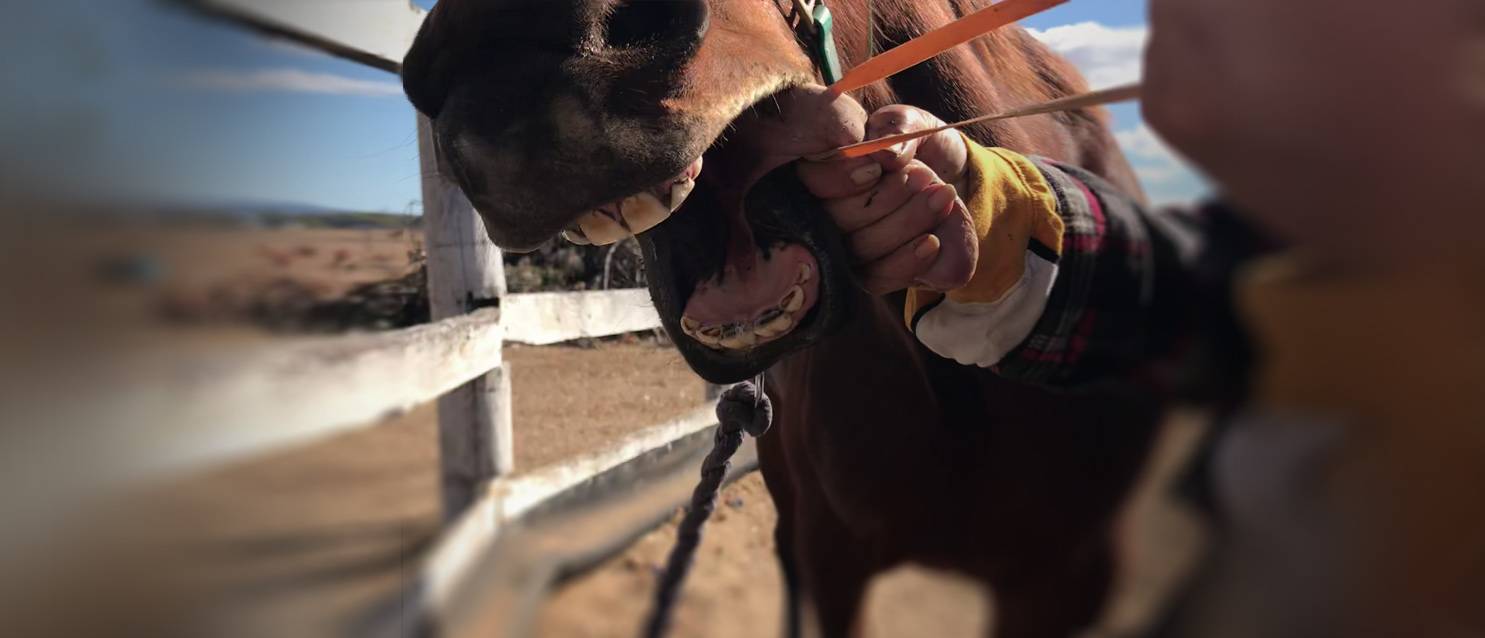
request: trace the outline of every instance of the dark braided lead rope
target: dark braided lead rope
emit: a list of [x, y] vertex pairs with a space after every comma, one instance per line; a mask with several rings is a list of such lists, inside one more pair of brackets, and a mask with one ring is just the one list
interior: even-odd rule
[[720, 489], [730, 467], [731, 459], [742, 443], [744, 432], [756, 438], [767, 432], [772, 421], [772, 408], [769, 400], [757, 384], [746, 382], [727, 389], [722, 395], [717, 406], [718, 426], [715, 433], [714, 446], [703, 462], [700, 482], [694, 491], [690, 504], [679, 526], [676, 544], [670, 555], [659, 583], [654, 605], [643, 635], [647, 638], [661, 638], [668, 632], [673, 606], [691, 566], [702, 536], [703, 527], [713, 512]]

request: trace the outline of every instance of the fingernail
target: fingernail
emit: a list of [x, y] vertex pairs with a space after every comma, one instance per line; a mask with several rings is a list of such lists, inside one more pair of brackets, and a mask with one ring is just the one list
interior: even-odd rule
[[938, 211], [943, 211], [949, 208], [957, 196], [957, 193], [953, 186], [945, 184], [940, 186], [930, 197], [928, 204], [931, 210]]
[[854, 183], [858, 185], [866, 185], [876, 181], [882, 174], [882, 166], [874, 162], [870, 164], [857, 169], [851, 174], [851, 178]]
[[914, 249], [914, 253], [917, 258], [921, 260], [927, 259], [937, 253], [941, 246], [940, 240], [934, 235], [930, 234], [920, 239]]

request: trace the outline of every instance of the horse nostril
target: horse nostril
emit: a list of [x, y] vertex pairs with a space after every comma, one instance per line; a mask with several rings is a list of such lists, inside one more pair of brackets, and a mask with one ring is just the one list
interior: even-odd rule
[[620, 0], [609, 16], [606, 33], [606, 42], [609, 47], [620, 48], [655, 45], [689, 47], [699, 42], [707, 28], [709, 13], [706, 0]]

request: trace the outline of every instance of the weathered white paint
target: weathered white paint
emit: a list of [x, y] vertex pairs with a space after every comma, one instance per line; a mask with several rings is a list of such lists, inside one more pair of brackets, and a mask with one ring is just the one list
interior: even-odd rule
[[584, 338], [597, 338], [660, 328], [661, 322], [647, 291], [642, 289], [562, 293], [533, 293], [507, 295], [502, 302], [506, 339], [532, 345], [547, 345]]
[[716, 425], [715, 404], [701, 405], [682, 417], [635, 433], [600, 451], [578, 457], [570, 461], [524, 474], [499, 478], [445, 531], [425, 562], [419, 584], [420, 609], [435, 615], [448, 603], [454, 591], [495, 542], [503, 526], [525, 515], [537, 506], [593, 477], [635, 460], [652, 451], [664, 448], [678, 440]]
[[[78, 379], [39, 378], [30, 393], [6, 399], [0, 418], [30, 425], [13, 433], [27, 442], [20, 448], [68, 454], [68, 463], [107, 483], [158, 477], [299, 444], [368, 425], [431, 400], [500, 365], [502, 337], [498, 310], [489, 309], [440, 323], [392, 332], [300, 340], [267, 346], [227, 348], [206, 353], [178, 355], [162, 352], [117, 361]], [[76, 392], [79, 382], [90, 391]]]
[[426, 12], [407, 0], [185, 0], [200, 9], [278, 36], [371, 66], [394, 71], [399, 68], [423, 21]]
[[[462, 191], [442, 174], [429, 121], [419, 115], [418, 124], [424, 203], [425, 246], [428, 257], [428, 294], [434, 320], [461, 316], [478, 308], [498, 304], [506, 288], [502, 253], [488, 238], [482, 221]], [[486, 482], [514, 470], [509, 376], [497, 369], [445, 395], [438, 401], [443, 502], [445, 514], [451, 519], [477, 498], [478, 491]]]

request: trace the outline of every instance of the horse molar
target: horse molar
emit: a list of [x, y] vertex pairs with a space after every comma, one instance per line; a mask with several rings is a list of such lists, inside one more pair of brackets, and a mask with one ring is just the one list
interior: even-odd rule
[[758, 342], [758, 337], [752, 326], [739, 324], [735, 324], [723, 332], [730, 333], [721, 340], [720, 345], [724, 348], [732, 350], [745, 350], [756, 346]]
[[767, 315], [760, 319], [755, 329], [755, 333], [760, 337], [770, 339], [783, 335], [790, 331], [794, 325], [793, 317], [780, 309], [775, 311], [775, 315], [770, 319]]
[[781, 302], [781, 306], [785, 311], [790, 313], [797, 312], [802, 308], [805, 300], [805, 292], [802, 286], [796, 285], [790, 289]]

